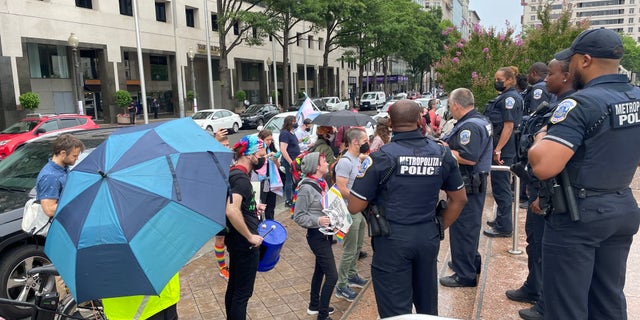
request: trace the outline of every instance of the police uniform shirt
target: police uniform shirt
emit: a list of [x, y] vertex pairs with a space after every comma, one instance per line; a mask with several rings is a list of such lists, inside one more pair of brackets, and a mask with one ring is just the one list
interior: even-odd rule
[[[628, 187], [635, 172], [640, 154], [638, 147], [638, 137], [640, 137], [639, 100], [633, 101], [623, 90], [640, 97], [640, 89], [631, 87], [625, 75], [605, 75], [593, 79], [581, 90], [561, 101], [549, 120], [548, 132], [543, 139], [551, 140], [570, 148], [575, 153], [566, 166], [574, 186], [594, 190], [617, 190]], [[600, 123], [589, 136], [586, 131], [596, 127], [596, 123]], [[607, 109], [612, 110], [607, 116]]]
[[[370, 154], [371, 164], [363, 168], [355, 180], [350, 193], [357, 198], [383, 206], [387, 209], [387, 219], [391, 222], [405, 225], [433, 221], [435, 207], [438, 200], [439, 189], [450, 191], [461, 190], [464, 186], [463, 181], [455, 159], [448, 148], [439, 145], [430, 139], [425, 147], [425, 139], [421, 134], [419, 129], [414, 131], [394, 133], [390, 143], [385, 145], [378, 151]], [[427, 148], [430, 152], [429, 156], [411, 158], [420, 159], [421, 163], [413, 163], [407, 166], [397, 165], [386, 184], [390, 187], [383, 192], [384, 187], [378, 185], [401, 155], [390, 153], [395, 152], [398, 143], [409, 148]], [[436, 190], [430, 190], [430, 185], [434, 185]], [[441, 154], [444, 147], [444, 156]], [[389, 201], [385, 206], [384, 201]]]
[[537, 109], [541, 103], [546, 101], [550, 103], [555, 100], [552, 94], [547, 91], [545, 81], [541, 80], [533, 85], [527, 93], [524, 98], [524, 114], [529, 114]]
[[445, 138], [445, 140], [449, 145], [452, 150], [455, 150], [459, 153], [460, 157], [479, 164], [484, 147], [486, 147], [485, 143], [487, 135], [487, 129], [468, 121], [465, 123], [464, 121], [470, 118], [482, 117], [479, 112], [475, 110], [472, 110], [459, 119], [455, 126], [461, 125], [461, 128], [456, 128], [457, 132], [453, 135]]
[[[489, 105], [485, 111], [484, 115], [488, 117], [493, 126], [493, 136], [499, 138], [503, 128], [504, 122], [514, 122], [514, 130], [522, 122], [523, 102], [522, 98], [514, 88], [510, 88], [497, 97], [494, 103]], [[512, 133], [511, 137], [501, 150], [503, 158], [516, 156], [515, 144], [515, 140]], [[496, 146], [497, 140], [494, 138], [494, 147]]]

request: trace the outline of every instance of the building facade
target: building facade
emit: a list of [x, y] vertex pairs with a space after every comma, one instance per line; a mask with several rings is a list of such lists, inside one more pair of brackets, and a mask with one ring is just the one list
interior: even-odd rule
[[[137, 1], [139, 33], [136, 33], [133, 0], [0, 0], [0, 130], [24, 116], [27, 112], [21, 109], [18, 98], [20, 94], [31, 91], [40, 95], [41, 103], [37, 111], [41, 113], [85, 113], [112, 123], [116, 114], [126, 112], [115, 107], [114, 94], [120, 89], [129, 91], [135, 99], [142, 99], [142, 81], [146, 88], [147, 101], [158, 99], [161, 113], [180, 115], [191, 109], [192, 101], [187, 100], [187, 91], [195, 89], [198, 107], [235, 109], [235, 105], [227, 106], [220, 105], [219, 45], [217, 27], [216, 0], [170, 0]], [[281, 92], [284, 85], [292, 86], [293, 92], [307, 89], [309, 96], [329, 95], [348, 96], [348, 73], [356, 73], [341, 60], [342, 50], [335, 50], [330, 54], [328, 76], [329, 92], [322, 92], [319, 81], [322, 71], [322, 58], [324, 43], [323, 31], [302, 36], [290, 47], [291, 83], [282, 83], [282, 46], [267, 39], [259, 46], [238, 45], [228, 56], [232, 93], [243, 89], [252, 103], [264, 103], [271, 99], [274, 88]], [[210, 29], [211, 75], [213, 85], [209, 85], [206, 36], [207, 25]], [[274, 86], [273, 61], [277, 62], [276, 82]], [[138, 54], [137, 34], [141, 51], [141, 60]], [[188, 55], [191, 50], [194, 56], [191, 60]], [[209, 92], [213, 88], [213, 102]]]
[[557, 18], [564, 9], [570, 9], [572, 12], [572, 20], [576, 22], [586, 19], [590, 21], [590, 28], [598, 28], [603, 27], [621, 33], [626, 34], [640, 42], [640, 0], [561, 0], [548, 1], [546, 0], [522, 0], [523, 9], [522, 22], [523, 26], [534, 27], [541, 22], [537, 18], [537, 11], [541, 9], [548, 3], [551, 5], [551, 19]]

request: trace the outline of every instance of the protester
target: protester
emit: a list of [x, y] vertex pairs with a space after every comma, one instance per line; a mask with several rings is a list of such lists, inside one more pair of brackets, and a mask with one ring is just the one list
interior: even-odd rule
[[[640, 122], [628, 119], [638, 119], [637, 109], [626, 107], [638, 104], [640, 89], [630, 84], [626, 75], [618, 73], [624, 49], [619, 35], [614, 31], [602, 28], [583, 31], [574, 41], [571, 46], [555, 55], [556, 60], [569, 60], [569, 71], [577, 91], [561, 101], [551, 117], [547, 129], [540, 130], [528, 154], [533, 173], [543, 181], [554, 178], [568, 194], [552, 203], [554, 210], [546, 217], [542, 246], [542, 270], [545, 319], [627, 319], [627, 311], [624, 290], [627, 261], [631, 244], [640, 224], [640, 209], [629, 186], [640, 164]], [[567, 212], [560, 213], [560, 204], [564, 204]]]
[[[219, 276], [226, 280], [230, 279], [229, 278], [229, 272], [225, 257], [225, 245], [224, 243], [226, 234], [228, 229], [224, 228], [219, 232], [215, 235], [214, 249], [214, 253], [215, 257], [219, 270]], [[217, 141], [227, 148], [229, 148], [229, 141], [226, 129], [218, 129], [215, 133], [215, 137]]]
[[158, 119], [158, 115], [159, 105], [158, 101], [155, 97], [152, 102], [152, 108], [154, 119]]
[[[494, 87], [500, 94], [488, 103], [483, 114], [488, 117], [493, 127], [493, 165], [512, 166], [516, 155], [516, 146], [514, 134], [515, 127], [521, 123], [523, 106], [523, 100], [519, 93], [515, 90], [516, 78], [518, 71], [516, 67], [502, 67], [496, 72]], [[488, 221], [490, 228], [482, 233], [489, 237], [510, 237], [512, 233], [512, 193], [510, 179], [510, 173], [506, 171], [491, 171], [491, 180], [492, 193], [497, 204], [496, 220]]]
[[236, 163], [231, 169], [229, 174], [230, 194], [226, 208], [227, 225], [228, 231], [225, 241], [229, 254], [229, 279], [225, 296], [226, 319], [235, 319], [242, 320], [246, 319], [246, 311], [248, 301], [252, 295], [260, 256], [260, 251], [258, 247], [262, 244], [263, 239], [258, 233], [258, 216], [265, 211], [265, 204], [256, 204], [250, 178], [250, 171], [262, 167], [265, 160], [265, 152], [262, 141], [255, 136], [249, 135], [244, 137], [234, 145], [233, 150]]
[[[362, 288], [368, 282], [357, 274], [356, 264], [362, 248], [366, 226], [366, 223], [361, 213], [352, 213], [352, 223], [344, 239], [342, 256], [340, 262], [336, 292], [336, 296], [351, 302], [358, 294], [350, 287]], [[348, 143], [347, 150], [335, 165], [336, 185], [348, 205], [350, 191], [356, 177], [360, 171], [361, 165], [360, 155], [365, 154], [369, 152], [369, 143], [366, 132], [358, 128], [351, 128], [346, 133]]]
[[382, 118], [378, 119], [372, 142], [370, 147], [370, 151], [373, 152], [378, 151], [380, 147], [390, 141], [390, 132], [391, 128], [389, 127], [388, 118]]
[[312, 124], [311, 125], [312, 120], [308, 118], [304, 120], [302, 125], [295, 129], [295, 135], [298, 140], [300, 149], [301, 153], [305, 151], [316, 141], [312, 141], [310, 135]]
[[295, 116], [288, 116], [284, 119], [282, 128], [279, 137], [280, 150], [283, 158], [282, 165], [285, 171], [284, 191], [285, 199], [285, 207], [291, 207], [292, 203], [293, 189], [293, 182], [292, 167], [296, 157], [301, 153], [298, 140], [294, 133], [294, 131], [297, 126], [297, 122]]
[[62, 134], [55, 139], [53, 146], [53, 156], [48, 161], [38, 174], [36, 182], [36, 199], [40, 204], [43, 211], [48, 217], [53, 217], [56, 211], [60, 197], [68, 175], [69, 167], [74, 165], [80, 154], [85, 148], [84, 144], [77, 138], [69, 134]]
[[311, 280], [310, 299], [307, 313], [311, 315], [317, 314], [319, 320], [332, 319], [328, 316], [334, 312], [334, 308], [330, 306], [331, 296], [338, 277], [333, 252], [331, 247], [332, 235], [326, 235], [318, 230], [322, 227], [326, 227], [331, 223], [330, 218], [323, 213], [323, 204], [327, 186], [324, 177], [329, 170], [329, 166], [324, 156], [318, 152], [313, 152], [306, 155], [302, 160], [301, 170], [304, 175], [299, 188], [294, 212], [294, 221], [299, 225], [307, 229], [307, 242], [315, 257], [315, 269]]
[[371, 155], [371, 165], [358, 174], [351, 189], [348, 207], [351, 213], [361, 213], [371, 201], [384, 214], [379, 217], [369, 217], [381, 223], [388, 222], [389, 235], [385, 235], [383, 230], [371, 237], [374, 250], [371, 270], [375, 296], [380, 318], [412, 313], [414, 305], [416, 313], [438, 315], [437, 259], [440, 243], [439, 236], [440, 232], [436, 220], [435, 210], [441, 187], [448, 195], [448, 207], [443, 212], [441, 226], [443, 230], [453, 223], [467, 202], [464, 185], [456, 162], [449, 149], [423, 137], [418, 128], [420, 108], [416, 102], [402, 99], [392, 105], [389, 112], [391, 125], [394, 134], [390, 142]]
[[135, 120], [137, 111], [137, 108], [133, 100], [128, 107], [127, 109], [129, 114], [129, 120], [130, 124], [135, 124]]
[[[265, 163], [266, 169], [266, 175], [265, 179], [261, 181], [260, 198], [260, 202], [266, 204], [265, 215], [265, 219], [271, 220], [275, 220], [276, 193], [272, 192], [270, 188], [269, 177], [273, 174], [280, 174], [277, 172], [271, 172], [271, 168], [268, 163]], [[280, 164], [278, 159], [280, 155], [273, 142], [272, 132], [268, 129], [264, 129], [258, 133], [258, 137], [264, 142], [264, 147], [267, 154], [267, 160], [272, 162], [275, 164], [274, 168], [279, 168]]]
[[481, 257], [478, 251], [480, 233], [487, 186], [487, 177], [491, 169], [492, 153], [493, 147], [490, 124], [486, 118], [476, 111], [474, 97], [471, 91], [465, 88], [460, 88], [452, 91], [449, 96], [449, 110], [457, 121], [452, 133], [442, 138], [449, 146], [458, 162], [465, 186], [468, 201], [457, 220], [450, 226], [450, 246], [452, 259], [450, 265], [454, 272], [451, 276], [441, 277], [439, 281], [441, 285], [449, 287], [476, 287], [481, 268]]

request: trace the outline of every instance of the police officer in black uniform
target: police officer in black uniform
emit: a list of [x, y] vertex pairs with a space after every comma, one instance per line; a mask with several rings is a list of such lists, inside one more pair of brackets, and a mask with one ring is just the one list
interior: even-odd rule
[[[491, 121], [493, 128], [493, 162], [497, 165], [512, 166], [516, 154], [516, 148], [514, 130], [521, 122], [523, 109], [523, 99], [515, 89], [516, 75], [518, 71], [516, 67], [502, 67], [496, 72], [494, 86], [501, 94], [487, 104], [484, 114]], [[510, 173], [503, 171], [491, 171], [491, 178], [492, 192], [498, 207], [495, 220], [487, 222], [491, 228], [482, 232], [487, 236], [492, 237], [510, 237], [512, 232], [512, 193], [510, 183]]]
[[[378, 151], [371, 154], [372, 164], [360, 171], [352, 187], [348, 206], [350, 213], [362, 212], [371, 201], [388, 222], [388, 235], [383, 232], [371, 238], [374, 251], [372, 262], [372, 279], [380, 318], [410, 313], [414, 304], [417, 313], [438, 315], [437, 258], [440, 245], [440, 231], [436, 221], [435, 209], [440, 188], [448, 194], [448, 206], [441, 215], [442, 231], [458, 217], [466, 202], [466, 194], [458, 166], [449, 148], [422, 136], [419, 129], [421, 108], [415, 101], [401, 100], [390, 106], [390, 121], [394, 134], [391, 141]], [[368, 224], [373, 231], [372, 220]], [[381, 225], [385, 223], [376, 219]], [[375, 219], [367, 215], [367, 219]]]
[[440, 284], [449, 287], [472, 287], [477, 285], [477, 276], [481, 269], [481, 258], [478, 249], [483, 209], [486, 195], [487, 177], [491, 169], [492, 153], [493, 148], [492, 139], [492, 127], [489, 121], [474, 108], [474, 97], [471, 91], [465, 88], [459, 88], [451, 92], [449, 96], [449, 110], [457, 121], [450, 134], [442, 138], [449, 146], [458, 162], [465, 186], [468, 201], [458, 218], [451, 226], [449, 233], [452, 260], [450, 265], [455, 272], [453, 275], [440, 278]]
[[[570, 71], [578, 91], [560, 102], [549, 122], [548, 131], [539, 134], [528, 155], [535, 175], [543, 180], [559, 175], [562, 180], [568, 180], [563, 189], [575, 194], [563, 203], [553, 203], [554, 211], [546, 217], [543, 244], [542, 270], [545, 306], [544, 315], [546, 319], [627, 319], [626, 301], [623, 290], [629, 249], [640, 223], [640, 210], [629, 186], [640, 163], [640, 89], [629, 84], [627, 76], [618, 74], [618, 67], [623, 54], [623, 45], [619, 36], [614, 31], [603, 29], [582, 31], [569, 48], [554, 55], [557, 60], [570, 60]], [[557, 212], [556, 207], [573, 204], [576, 210], [567, 210], [569, 214]]]
[[531, 86], [524, 96], [524, 115], [528, 115], [535, 111], [542, 102], [546, 102], [550, 103], [554, 101], [553, 96], [548, 91], [544, 80], [548, 74], [548, 66], [542, 62], [536, 62], [529, 68], [527, 76], [528, 82]]
[[[529, 165], [528, 176], [528, 181], [526, 189], [529, 194], [529, 198], [525, 226], [527, 245], [528, 277], [520, 288], [506, 291], [506, 296], [512, 300], [522, 302], [533, 303], [534, 306], [519, 311], [520, 317], [526, 320], [534, 320], [543, 319], [544, 307], [542, 281], [542, 240], [544, 229], [544, 216], [548, 209], [547, 201], [541, 200], [538, 196], [540, 188], [540, 181], [532, 173]], [[547, 124], [553, 112], [558, 104], [558, 100], [562, 100], [575, 92], [573, 88], [573, 80], [569, 74], [569, 61], [560, 61], [553, 59], [548, 66], [549, 73], [546, 78], [546, 86], [548, 91], [559, 99], [549, 105], [543, 104], [538, 107], [524, 123], [520, 147], [526, 152], [530, 147], [537, 132]]]

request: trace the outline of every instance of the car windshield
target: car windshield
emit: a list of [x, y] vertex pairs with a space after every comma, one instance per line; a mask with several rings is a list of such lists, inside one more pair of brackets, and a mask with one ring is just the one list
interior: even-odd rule
[[203, 112], [201, 111], [196, 113], [191, 117], [194, 119], [205, 119], [213, 112]]
[[334, 98], [322, 98], [323, 102], [327, 103], [331, 103], [333, 99]]
[[36, 125], [40, 122], [36, 120], [30, 121], [32, 120], [27, 120], [23, 121], [20, 121], [14, 124], [1, 132], [0, 133], [7, 134], [18, 134], [28, 132], [34, 129]]
[[274, 117], [265, 125], [264, 129], [266, 129], [270, 130], [273, 134], [278, 133], [279, 133], [283, 125], [285, 117]]
[[258, 112], [262, 107], [262, 105], [251, 105], [246, 111], [246, 113], [251, 113]]
[[371, 93], [367, 93], [369, 94], [364, 94], [362, 98], [363, 100], [366, 99], [375, 99], [375, 94]]

